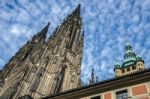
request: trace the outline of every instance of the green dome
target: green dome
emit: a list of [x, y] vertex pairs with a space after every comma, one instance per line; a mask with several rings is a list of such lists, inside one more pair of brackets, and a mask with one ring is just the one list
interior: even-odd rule
[[117, 68], [121, 68], [120, 64], [115, 64], [114, 67]]
[[141, 58], [143, 57], [137, 56], [136, 59], [136, 61], [140, 61], [144, 62], [145, 61]]
[[118, 64], [115, 64], [114, 67], [114, 72], [116, 68], [117, 70], [117, 68], [120, 69], [122, 67]]
[[136, 54], [132, 51], [132, 47], [128, 41], [125, 45], [125, 49], [124, 62], [122, 66], [123, 67], [125, 67], [133, 65], [136, 63]]
[[129, 60], [129, 61], [123, 63], [122, 67], [127, 67], [133, 65], [137, 64], [135, 63], [137, 62], [133, 60]]

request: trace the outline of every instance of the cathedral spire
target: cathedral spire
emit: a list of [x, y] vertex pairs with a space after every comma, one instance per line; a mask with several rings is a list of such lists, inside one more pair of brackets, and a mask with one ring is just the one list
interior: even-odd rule
[[80, 16], [80, 14], [81, 4], [79, 4], [75, 10], [74, 10], [72, 14], [79, 16]]
[[36, 35], [39, 36], [45, 39], [46, 37], [46, 33], [47, 35], [48, 28], [50, 24], [50, 22], [48, 22], [48, 24]]
[[39, 32], [34, 36], [33, 37], [32, 41], [36, 41], [37, 40], [38, 41], [47, 39], [46, 38], [46, 37], [50, 23], [49, 21], [48, 24]]
[[[80, 71], [81, 66], [83, 50], [83, 35], [81, 31], [81, 27], [82, 23], [80, 15], [80, 5], [78, 5], [78, 7], [65, 19], [63, 23], [59, 25], [48, 39], [49, 40], [45, 41], [48, 30], [50, 23], [49, 23], [40, 31], [35, 35], [32, 38], [15, 57], [15, 59], [10, 61], [8, 65], [5, 66], [6, 69], [1, 73], [5, 72], [7, 73], [1, 74], [4, 79], [4, 84], [0, 83], [8, 87], [6, 88], [2, 87], [2, 93], [0, 91], [0, 97], [1, 95], [8, 97], [8, 98], [12, 96], [15, 99], [19, 98], [17, 97], [22, 97], [22, 95], [26, 95], [28, 94], [32, 96], [34, 98], [41, 98], [46, 95], [51, 95], [60, 93], [80, 86], [80, 75], [81, 69]], [[92, 77], [91, 81], [95, 83], [94, 76], [94, 71], [92, 71]], [[19, 79], [14, 79], [15, 75], [16, 73], [18, 78]], [[13, 79], [14, 83], [12, 85], [11, 79]], [[5, 80], [8, 76], [9, 80]], [[28, 92], [24, 90], [29, 89]], [[9, 94], [5, 94], [8, 93], [9, 91]], [[72, 68], [69, 67], [71, 66]], [[30, 82], [32, 83], [27, 83]]]
[[79, 4], [71, 14], [67, 17], [65, 21], [69, 20], [67, 19], [72, 20], [73, 19], [75, 21], [79, 21], [80, 17], [80, 15], [81, 5]]
[[39, 32], [41, 33], [37, 33], [40, 35], [46, 37], [47, 32], [50, 24], [50, 22], [48, 22], [48, 24]]

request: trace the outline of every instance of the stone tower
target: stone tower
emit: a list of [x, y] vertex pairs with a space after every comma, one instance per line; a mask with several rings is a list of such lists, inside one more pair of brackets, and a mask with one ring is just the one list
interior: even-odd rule
[[47, 41], [45, 41], [48, 30], [50, 23], [47, 24], [40, 32], [33, 36], [33, 38], [26, 43], [9, 61], [4, 67], [1, 74], [0, 75], [0, 97], [6, 99], [10, 98], [13, 99], [17, 99], [17, 98], [25, 95], [29, 95], [34, 98], [38, 98], [43, 97], [49, 95], [56, 94], [60, 92], [68, 90], [80, 86], [80, 72], [82, 57], [83, 44], [84, 38], [84, 34], [81, 30], [81, 26], [82, 24], [80, 14], [80, 5], [78, 5], [78, 7], [65, 19], [61, 25], [57, 27], [50, 37], [49, 37]]
[[119, 64], [115, 64], [115, 69], [114, 67], [115, 74], [116, 76], [120, 76], [125, 75], [138, 71], [144, 70], [144, 60], [140, 57], [135, 54], [132, 50], [132, 47], [129, 42], [126, 42], [125, 48], [124, 61], [121, 67]]

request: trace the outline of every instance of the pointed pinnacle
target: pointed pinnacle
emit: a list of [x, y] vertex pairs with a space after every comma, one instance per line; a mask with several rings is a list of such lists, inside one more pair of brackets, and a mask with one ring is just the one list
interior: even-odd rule
[[48, 28], [50, 24], [50, 22], [48, 22], [48, 24], [38, 33], [36, 33], [38, 34], [34, 36], [33, 39], [45, 39], [46, 37], [46, 33], [47, 35]]
[[94, 75], [94, 67], [92, 70], [92, 75]]
[[81, 5], [80, 3], [74, 11], [73, 14], [80, 15], [80, 11]]
[[48, 24], [41, 30], [40, 34], [42, 35], [46, 35], [46, 34], [48, 30], [48, 28], [50, 24], [50, 22], [48, 22]]
[[84, 31], [82, 31], [82, 37], [84, 37]]
[[77, 9], [80, 10], [81, 6], [81, 4], [78, 4]]
[[96, 82], [98, 82], [98, 75], [96, 78]]
[[48, 25], [49, 27], [50, 23], [49, 21], [47, 25]]

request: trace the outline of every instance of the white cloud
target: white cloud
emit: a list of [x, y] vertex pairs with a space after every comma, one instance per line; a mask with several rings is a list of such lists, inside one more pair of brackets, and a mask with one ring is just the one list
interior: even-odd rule
[[18, 27], [14, 25], [14, 26], [11, 27], [11, 31], [10, 31], [13, 35], [18, 36], [20, 36], [21, 32], [19, 31]]

